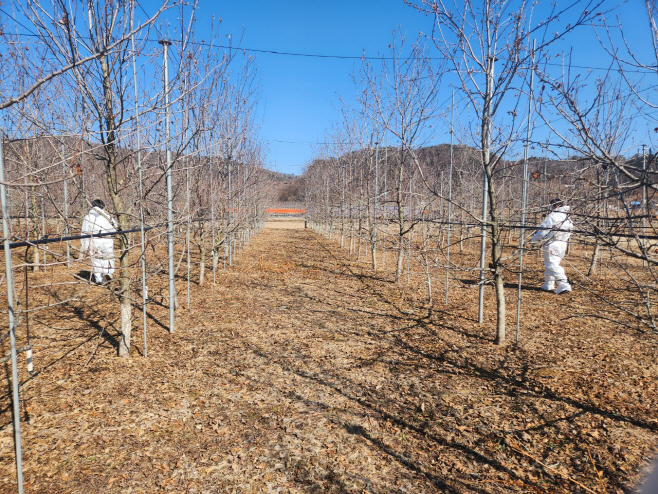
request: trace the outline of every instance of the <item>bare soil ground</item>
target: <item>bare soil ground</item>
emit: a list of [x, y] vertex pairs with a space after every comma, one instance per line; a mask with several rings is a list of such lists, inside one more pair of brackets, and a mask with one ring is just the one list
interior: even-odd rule
[[[477, 324], [477, 287], [456, 282], [447, 305], [437, 301], [432, 311], [423, 304], [422, 287], [396, 286], [388, 276], [368, 270], [335, 244], [292, 221], [270, 224], [237, 257], [233, 267], [218, 272], [217, 284], [191, 285], [191, 305], [187, 308], [185, 279], [177, 280], [180, 302], [175, 333], [167, 333], [166, 280], [151, 283], [152, 302], [148, 306], [148, 358], [142, 357], [141, 310], [135, 310], [132, 357], [126, 361], [116, 357], [118, 306], [109, 289], [90, 285], [79, 300], [66, 300], [84, 286], [65, 269], [30, 274], [30, 307], [60, 302], [58, 306], [33, 314], [30, 325], [37, 375], [29, 380], [21, 364], [23, 456], [27, 493], [326, 493], [621, 493], [636, 486], [658, 444], [658, 337], [596, 319], [575, 317], [598, 309], [585, 289], [560, 297], [538, 291], [539, 269], [524, 289], [521, 343], [495, 347], [493, 294], [487, 293], [486, 324]], [[0, 409], [0, 493], [16, 492], [10, 405], [9, 366], [4, 364], [6, 378]], [[514, 304], [510, 302], [509, 328], [514, 328]], [[516, 286], [509, 287], [508, 301], [516, 300]]]

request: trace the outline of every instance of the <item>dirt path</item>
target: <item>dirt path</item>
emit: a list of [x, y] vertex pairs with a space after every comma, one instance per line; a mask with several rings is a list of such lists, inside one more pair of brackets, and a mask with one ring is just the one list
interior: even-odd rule
[[[237, 258], [235, 266], [219, 273], [218, 285], [193, 286], [192, 308], [179, 310], [177, 332], [171, 336], [155, 325], [151, 328], [148, 360], [135, 353], [128, 362], [118, 360], [104, 343], [88, 366], [84, 366], [93, 348], [91, 344], [74, 349], [25, 386], [23, 393], [32, 421], [24, 426], [25, 468], [28, 493], [139, 492], [237, 493], [268, 492], [487, 493], [510, 492], [603, 492], [618, 492], [620, 484], [630, 482], [656, 442], [658, 425], [646, 400], [656, 400], [651, 373], [638, 387], [646, 404], [630, 407], [587, 396], [589, 384], [529, 350], [493, 347], [487, 335], [467, 315], [472, 308], [463, 299], [429, 316], [425, 310], [414, 309], [400, 290], [357, 266], [348, 256], [308, 230], [266, 229]], [[0, 440], [0, 492], [13, 492], [10, 426], [4, 426]], [[650, 366], [651, 348], [643, 355], [635, 354], [640, 366]], [[153, 308], [153, 319], [167, 320], [165, 310]], [[543, 341], [564, 336], [543, 334]], [[579, 341], [580, 351], [591, 351]]]
[[[265, 230], [253, 247], [252, 255], [242, 257], [235, 270], [241, 273], [240, 286], [229, 283], [239, 294], [226, 306], [220, 293], [210, 303], [219, 316], [225, 308], [234, 316], [225, 324], [220, 353], [225, 360], [212, 373], [217, 382], [212, 388], [227, 386], [236, 388], [227, 394], [231, 405], [222, 407], [229, 440], [240, 451], [227, 460], [237, 479], [227, 485], [238, 483], [256, 491], [266, 487], [320, 492], [337, 491], [358, 492], [369, 489], [378, 492], [434, 492], [440, 481], [396, 447], [402, 445], [404, 431], [389, 433], [392, 444], [382, 441], [382, 428], [392, 428], [385, 416], [396, 413], [387, 406], [382, 411], [367, 398], [372, 395], [397, 396], [400, 390], [381, 371], [401, 355], [380, 339], [389, 314], [376, 312], [377, 294], [369, 292], [323, 244], [308, 231]], [[240, 424], [238, 433], [230, 436], [231, 424]]]

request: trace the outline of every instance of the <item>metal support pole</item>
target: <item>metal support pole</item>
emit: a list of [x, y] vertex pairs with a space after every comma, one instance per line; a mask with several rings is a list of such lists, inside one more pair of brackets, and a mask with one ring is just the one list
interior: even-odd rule
[[454, 89], [452, 92], [451, 115], [451, 123], [450, 132], [451, 136], [450, 149], [450, 161], [449, 165], [448, 188], [447, 220], [447, 232], [446, 255], [446, 264], [445, 303], [448, 304], [449, 292], [449, 281], [450, 259], [451, 225], [451, 213], [452, 191], [453, 165], [454, 128]]
[[172, 173], [172, 163], [170, 145], [170, 114], [169, 91], [168, 62], [168, 48], [172, 43], [167, 40], [160, 40], [159, 42], [163, 47], [163, 54], [164, 62], [163, 66], [165, 110], [166, 155], [167, 159], [166, 178], [168, 210], [168, 225], [167, 229], [168, 243], [169, 286], [169, 331], [173, 334], [175, 327], [174, 323], [175, 301], [174, 264], [173, 223], [173, 196]]
[[382, 237], [381, 241], [382, 259], [382, 264], [384, 267], [385, 263], [386, 248], [385, 239], [387, 234], [388, 224], [387, 185], [388, 163], [388, 145], [386, 145], [385, 152], [385, 162], [383, 178], [384, 178], [383, 191], [383, 219], [384, 225]]
[[373, 206], [373, 228], [371, 248], [372, 248], [372, 266], [375, 271], [377, 269], [376, 254], [377, 230], [377, 199], [379, 191], [378, 190], [378, 160], [379, 142], [375, 142], [376, 149], [375, 152], [375, 172], [374, 183]]
[[643, 214], [647, 214], [646, 205], [647, 207], [646, 198], [646, 176], [645, 178], [646, 170], [646, 155], [645, 153], [646, 145], [642, 144], [642, 153], [643, 161], [642, 159], [643, 173], [642, 198], [642, 202]]
[[0, 206], [2, 210], [2, 225], [5, 260], [5, 278], [7, 286], [7, 294], [8, 316], [10, 339], [12, 386], [13, 423], [15, 446], [15, 460], [17, 473], [18, 493], [23, 494], [22, 449], [20, 419], [20, 408], [19, 385], [17, 365], [16, 336], [15, 308], [13, 299], [14, 291], [10, 241], [10, 233], [8, 225], [9, 217], [7, 207], [4, 162], [2, 144], [2, 140], [0, 136]]
[[[80, 204], [81, 208], [80, 213], [80, 221], [83, 221], [83, 219], [85, 215], [85, 202], [86, 198], [84, 182], [84, 169], [81, 169], [80, 176], [80, 189], [81, 199]], [[80, 253], [81, 258], [82, 258], [84, 253]]]
[[[517, 304], [516, 337], [516, 342], [520, 342], [520, 323], [521, 311], [522, 285], [523, 265], [524, 243], [524, 238], [526, 218], [527, 198], [528, 170], [529, 146], [532, 111], [532, 97], [534, 78], [534, 73], [531, 69], [530, 78], [527, 125], [526, 134], [526, 140], [524, 150], [524, 157], [522, 182], [520, 230], [519, 239], [519, 270], [518, 281]], [[534, 70], [534, 53], [536, 42], [533, 42], [532, 66]]]
[[231, 137], [228, 138], [229, 143], [228, 164], [228, 210], [227, 216], [228, 222], [227, 234], [225, 236], [228, 240], [228, 265], [232, 267], [232, 241], [233, 237], [232, 228], [232, 169], [231, 162], [232, 158]]
[[346, 163], [341, 159], [341, 240], [340, 245], [342, 249], [344, 246], [345, 221], [345, 191]]
[[[44, 185], [41, 185], [41, 194], [40, 198], [41, 206], [41, 236], [42, 238], [46, 237], [47, 233], [47, 226], [45, 208], [45, 195], [46, 193]], [[40, 152], [40, 161], [41, 171], [38, 175], [40, 182], [44, 182], [44, 176], [43, 172], [44, 168], [43, 157], [43, 150], [41, 147]], [[47, 250], [45, 247], [43, 250], [43, 270], [47, 272]]]
[[[548, 185], [547, 174], [547, 159], [548, 158], [544, 157], [543, 169], [542, 178], [542, 203], [543, 207], [548, 205], [548, 193], [547, 189]], [[545, 146], [548, 147], [548, 140]]]
[[[68, 201], [67, 178], [66, 180], [67, 171], [65, 155], [65, 146], [66, 145], [62, 144], [62, 166], [64, 178], [63, 179], [64, 210], [64, 219], [65, 235], [67, 238], [70, 234], [69, 229], [68, 206]], [[67, 240], [66, 245], [67, 267], [70, 267], [70, 244]]]
[[191, 269], [190, 246], [191, 213], [190, 208], [190, 188], [189, 165], [189, 156], [186, 160], [186, 187], [187, 221], [186, 229], [187, 261], [187, 307], [189, 310], [190, 304], [190, 285]]
[[[139, 125], [138, 94], [136, 60], [136, 52], [133, 33], [131, 37], [132, 59], [134, 84], [135, 112], [135, 127], [137, 155], [137, 160], [139, 184], [139, 204], [140, 220], [141, 264], [142, 274], [141, 278], [142, 290], [143, 342], [144, 357], [147, 358], [147, 313], [148, 291], [146, 277], [145, 242], [144, 217], [144, 209], [143, 176], [141, 157], [141, 141]], [[131, 12], [131, 30], [133, 30], [134, 12], [135, 4], [133, 0]]]
[[[25, 239], [29, 241], [30, 239], [30, 227], [29, 204], [29, 191], [30, 187], [28, 187], [29, 177], [30, 175], [26, 161], [25, 166], [24, 181], [25, 185], [24, 190], [24, 200], [25, 216], [24, 214], [25, 222]], [[26, 257], [26, 263], [27, 261], [27, 255]]]
[[213, 277], [213, 283], [216, 284], [216, 272], [217, 262], [216, 243], [215, 236], [216, 238], [215, 225], [214, 200], [213, 179], [214, 174], [212, 166], [212, 159], [209, 160], [210, 176], [210, 194], [211, 216], [211, 241], [212, 255]]
[[[186, 166], [185, 171], [186, 169], [186, 246], [187, 268], [187, 291], [186, 296], [187, 308], [189, 311], [190, 305], [190, 289], [191, 267], [190, 244], [191, 215], [190, 204], [190, 173], [189, 152], [185, 159]], [[189, 126], [190, 119], [189, 118], [189, 101], [188, 103], [188, 107], [185, 111], [184, 116], [184, 128], [186, 133]], [[185, 91], [187, 94], [188, 90], [187, 81], [186, 80]]]
[[484, 284], [486, 260], [486, 242], [487, 226], [488, 204], [488, 183], [486, 171], [483, 171], [483, 186], [482, 209], [481, 241], [480, 248], [480, 261], [479, 284], [478, 313], [478, 323], [483, 323], [484, 293]]
[[[412, 210], [412, 163], [411, 148], [409, 154], [409, 177], [408, 200], [408, 216], [410, 225], [414, 224], [413, 223]], [[410, 228], [408, 233], [407, 242], [407, 283], [410, 283], [410, 266], [411, 256], [412, 238], [412, 234], [413, 230]]]
[[[43, 184], [41, 187], [41, 212], [42, 234], [42, 238], [47, 236], [47, 223], [45, 207], [45, 200], [46, 192], [45, 187]], [[43, 254], [43, 270], [47, 272], [47, 251], [44, 247]], [[42, 182], [43, 180], [43, 175], [40, 175]]]
[[[644, 143], [642, 146], [642, 160], [643, 172], [642, 195], [642, 200], [641, 204], [642, 210], [642, 235], [647, 235], [647, 224], [646, 219], [648, 215], [648, 211], [646, 199], [646, 193], [647, 189], [646, 184], [646, 156], [645, 152], [646, 146]], [[643, 246], [647, 243], [644, 239], [642, 242]], [[645, 266], [645, 259], [643, 259], [642, 265]], [[607, 217], [607, 210], [606, 215]]]

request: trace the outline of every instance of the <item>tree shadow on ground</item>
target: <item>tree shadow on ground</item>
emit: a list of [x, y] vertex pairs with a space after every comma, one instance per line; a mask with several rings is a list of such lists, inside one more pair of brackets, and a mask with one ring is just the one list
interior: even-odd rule
[[[465, 375], [475, 378], [484, 379], [496, 385], [498, 390], [509, 396], [518, 396], [522, 394], [527, 397], [540, 398], [572, 406], [588, 413], [611, 419], [628, 423], [651, 431], [658, 432], [658, 424], [653, 424], [637, 418], [624, 415], [611, 410], [606, 410], [598, 406], [560, 394], [547, 387], [544, 383], [534, 379], [529, 374], [530, 368], [527, 359], [519, 368], [521, 372], [517, 371], [515, 375], [509, 373], [515, 369], [508, 367], [508, 359], [501, 360], [497, 369], [489, 369], [477, 364], [462, 354], [459, 359], [449, 357], [457, 353], [455, 351], [432, 354], [422, 350], [400, 336], [394, 339], [400, 348], [426, 359], [443, 365], [448, 364], [453, 368], [461, 370]], [[440, 333], [436, 331], [431, 331], [434, 337], [441, 338]], [[519, 348], [511, 347], [511, 352], [524, 352]]]
[[[533, 285], [521, 284], [521, 289], [524, 291], [541, 292], [545, 292], [545, 290], [542, 290], [540, 286]], [[464, 285], [469, 286], [478, 286], [481, 282], [477, 279], [462, 279], [464, 278], [458, 280]], [[518, 283], [509, 282], [505, 282], [503, 286], [509, 289], [518, 289], [519, 287]], [[483, 283], [489, 286], [493, 286], [493, 280], [487, 278]]]
[[[373, 276], [364, 276], [352, 267], [350, 260], [342, 260], [318, 240], [323, 254], [339, 267], [323, 267], [322, 263], [315, 264], [313, 268], [359, 281], [362, 289], [357, 295], [335, 290], [340, 296], [333, 301], [330, 290], [323, 290], [319, 296], [302, 295], [315, 305], [314, 311], [323, 313], [323, 305], [332, 313], [343, 311], [366, 314], [370, 317], [383, 317], [401, 326], [396, 329], [376, 332], [344, 328], [340, 330], [346, 337], [354, 339], [367, 335], [389, 344], [398, 350], [384, 350], [370, 361], [361, 361], [361, 366], [379, 364], [391, 365], [395, 360], [381, 358], [382, 354], [395, 352], [400, 360], [415, 355], [413, 366], [426, 369], [427, 373], [441, 373], [489, 384], [495, 394], [510, 397], [510, 403], [521, 402], [531, 407], [542, 400], [557, 404], [557, 408], [534, 410], [533, 414], [539, 417], [539, 423], [512, 431], [491, 429], [480, 435], [500, 444], [508, 444], [508, 440], [528, 432], [539, 432], [556, 427], [560, 422], [567, 422], [578, 428], [578, 418], [591, 415], [609, 421], [628, 424], [654, 433], [658, 432], [658, 424], [643, 417], [594, 403], [570, 393], [559, 391], [531, 375], [532, 355], [526, 354], [522, 348], [510, 345], [505, 351], [506, 355], [492, 367], [478, 363], [457, 344], [445, 338], [445, 330], [486, 341], [490, 339], [474, 332], [469, 332], [454, 324], [455, 314], [445, 310], [435, 312], [430, 309], [422, 316], [417, 316], [417, 310], [401, 307], [398, 297], [392, 298]], [[286, 371], [329, 388], [405, 429], [428, 438], [438, 444], [470, 455], [473, 460], [493, 466], [518, 481], [529, 482], [465, 444], [432, 435], [409, 413], [397, 406], [391, 409], [388, 399], [345, 374], [341, 375], [334, 369], [317, 365], [314, 371], [286, 367]], [[374, 437], [362, 427], [345, 422], [344, 427], [382, 450], [388, 447], [384, 444], [378, 444]], [[439, 351], [429, 350], [416, 342], [420, 330], [436, 340], [444, 349]], [[364, 308], [361, 303], [366, 294], [373, 295], [377, 300], [388, 307], [389, 311]], [[613, 485], [621, 486], [622, 480], [616, 473], [602, 466], [600, 470]], [[536, 466], [537, 462], [507, 449], [522, 461]], [[344, 301], [347, 296], [356, 302], [356, 306], [341, 305], [338, 300]], [[522, 290], [541, 292], [540, 287], [521, 285]], [[556, 418], [554, 411], [568, 408], [572, 410]], [[565, 487], [563, 481], [555, 477], [555, 486]], [[518, 283], [507, 283], [506, 288], [518, 289]], [[466, 284], [476, 285], [478, 281], [460, 280]], [[591, 452], [584, 446], [579, 449], [586, 455]]]
[[[396, 338], [396, 343], [402, 348], [430, 360], [434, 360], [440, 363], [446, 363], [465, 372], [474, 377], [486, 377], [489, 381], [504, 385], [509, 388], [507, 394], [512, 396], [518, 394], [515, 390], [522, 390], [526, 393], [533, 396], [559, 402], [573, 406], [586, 412], [629, 423], [649, 430], [658, 432], [658, 426], [633, 417], [629, 417], [609, 410], [605, 410], [595, 405], [561, 395], [548, 388], [543, 383], [530, 379], [528, 366], [524, 367], [521, 377], [510, 377], [504, 372], [506, 360], [502, 362], [498, 369], [492, 370], [484, 368], [467, 359], [462, 362], [456, 360], [450, 361], [446, 358], [428, 354], [401, 338]], [[379, 299], [397, 311], [399, 320], [407, 318], [409, 324], [395, 332], [402, 335], [407, 331], [413, 328], [421, 328], [429, 332], [435, 337], [440, 337], [440, 333], [437, 329], [454, 331], [478, 339], [487, 339], [474, 333], [470, 334], [462, 328], [457, 328], [452, 325], [440, 322], [436, 315], [449, 316], [453, 315], [446, 311], [431, 312], [422, 317], [414, 317], [412, 312], [403, 310], [397, 305], [387, 300], [385, 293], [369, 284], [362, 283], [363, 287], [375, 293]], [[356, 279], [362, 280], [359, 274], [354, 271], [348, 263], [340, 259], [322, 243], [317, 241], [324, 253], [330, 255], [335, 262], [342, 262], [347, 272]], [[543, 292], [539, 287], [521, 285], [522, 289]], [[518, 284], [512, 283], [506, 283], [507, 288], [518, 288]], [[475, 280], [460, 280], [464, 283], [478, 284]], [[322, 303], [319, 298], [315, 302]], [[534, 392], [538, 388], [541, 392]]]
[[[359, 389], [359, 385], [350, 380], [344, 387], [340, 383], [342, 378], [329, 369], [320, 368], [317, 374], [297, 369], [279, 362], [285, 371], [320, 386], [328, 388], [348, 400], [368, 410], [374, 416], [389, 422], [437, 445], [464, 455], [478, 463], [487, 465], [511, 478], [521, 482], [525, 482], [518, 474], [495, 459], [484, 454], [467, 445], [432, 433], [425, 427], [414, 424], [398, 413], [390, 411], [376, 402], [372, 395], [365, 398], [352, 393], [347, 389]], [[426, 465], [416, 459], [410, 457], [388, 445], [382, 438], [378, 438], [363, 427], [348, 420], [339, 418], [341, 413], [346, 412], [345, 408], [338, 409], [328, 404], [305, 397], [294, 390], [281, 389], [281, 393], [295, 402], [302, 403], [310, 408], [336, 412], [339, 416], [334, 416], [331, 420], [349, 434], [362, 437], [366, 442], [376, 448], [406, 469], [424, 478], [442, 492], [458, 494], [466, 489], [470, 492], [484, 493], [491, 492], [477, 487], [472, 483], [461, 480], [450, 474], [445, 475], [434, 472]], [[255, 355], [268, 360], [276, 359], [274, 355], [269, 355], [260, 349], [252, 348]]]
[[[59, 332], [67, 331], [73, 336], [72, 340], [78, 340], [83, 335], [82, 341], [77, 342], [56, 358], [45, 363], [35, 366], [35, 372], [20, 383], [20, 387], [26, 384], [29, 380], [39, 376], [66, 359], [75, 352], [89, 343], [100, 338], [111, 346], [114, 350], [118, 350], [118, 340], [110, 334], [107, 327], [101, 326], [100, 322], [108, 320], [100, 311], [85, 307], [78, 303], [64, 302], [61, 306], [67, 310], [52, 315], [49, 323], [41, 322], [54, 327], [54, 323], [59, 323]], [[0, 408], [0, 416], [8, 412], [12, 405], [12, 399], [11, 376], [7, 367], [7, 393], [1, 397], [8, 399], [9, 403], [6, 407]], [[87, 324], [91, 332], [82, 328], [60, 329], [71, 322], [71, 312], [79, 320]], [[38, 363], [39, 355], [39, 349], [35, 348], [35, 359]], [[0, 424], [0, 431], [12, 423]], [[108, 326], [116, 332], [113, 321]], [[27, 413], [24, 405], [23, 412]], [[54, 294], [53, 298], [58, 299]], [[84, 333], [89, 333], [85, 337]]]

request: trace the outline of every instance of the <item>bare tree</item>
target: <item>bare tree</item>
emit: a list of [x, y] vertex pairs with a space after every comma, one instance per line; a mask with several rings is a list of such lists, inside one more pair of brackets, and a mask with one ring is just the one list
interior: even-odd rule
[[[486, 224], [491, 241], [489, 269], [492, 274], [496, 297], [497, 318], [495, 344], [503, 344], [505, 340], [506, 322], [505, 297], [503, 275], [504, 271], [501, 230], [502, 213], [496, 192], [495, 182], [504, 155], [513, 144], [521, 140], [520, 131], [522, 125], [520, 99], [524, 79], [523, 75], [530, 65], [533, 55], [540, 60], [547, 47], [598, 16], [598, 10], [604, 2], [600, 0], [574, 1], [565, 6], [554, 4], [548, 14], [539, 19], [533, 18], [535, 2], [498, 0], [451, 2], [444, 0], [404, 0], [407, 4], [432, 17], [434, 22], [430, 36], [437, 50], [452, 66], [459, 90], [466, 96], [469, 105], [476, 117], [472, 126], [473, 139], [478, 145], [483, 176], [484, 202], [482, 222]], [[537, 38], [537, 51], [533, 54], [528, 43], [531, 38]], [[559, 22], [562, 28], [558, 31], [551, 28]], [[571, 22], [565, 23], [565, 17], [570, 17]]]
[[[79, 31], [75, 25], [78, 21], [76, 13], [81, 9], [93, 7], [93, 2], [78, 0], [73, 4], [58, 0], [43, 2], [36, 0], [12, 2], [13, 10], [26, 18], [40, 42], [37, 49], [51, 56], [46, 57], [48, 70], [43, 71], [43, 66], [39, 62], [45, 59], [40, 56], [31, 56], [33, 66], [24, 68], [34, 76], [29, 84], [14, 91], [4, 91], [0, 103], [0, 110], [8, 108], [29, 97], [39, 88], [56, 78], [74, 69], [80, 69], [90, 62], [107, 56], [116, 50], [122, 51], [122, 47], [132, 35], [140, 32], [152, 25], [160, 15], [175, 4], [165, 0], [155, 13], [144, 22], [131, 29], [124, 29], [122, 35], [107, 40], [103, 43], [86, 43], [86, 35]], [[111, 24], [118, 22], [117, 14], [124, 12], [130, 2], [124, 0], [114, 3], [104, 10]], [[13, 44], [21, 44], [20, 38], [2, 29], [2, 34], [8, 36]], [[68, 51], [76, 56], [65, 56]]]
[[[125, 195], [129, 189], [129, 160], [125, 153], [120, 152], [121, 134], [127, 120], [125, 113], [128, 84], [130, 46], [128, 41], [133, 33], [142, 30], [153, 23], [154, 19], [170, 6], [165, 1], [153, 17], [136, 29], [130, 28], [134, 5], [129, 1], [113, 2], [84, 2], [71, 8], [65, 3], [56, 1], [49, 5], [31, 1], [19, 6], [20, 12], [30, 20], [47, 51], [52, 64], [61, 66], [60, 72], [52, 72], [49, 77], [64, 72], [69, 78], [73, 94], [80, 94], [90, 114], [89, 133], [93, 135], [94, 158], [101, 161], [104, 165], [107, 188], [116, 216], [119, 230], [127, 230], [130, 226], [132, 201]], [[119, 261], [120, 267], [118, 296], [120, 301], [121, 327], [120, 356], [129, 356], [132, 320], [131, 314], [129, 240], [125, 235], [119, 235]], [[46, 81], [42, 77], [29, 89], [8, 102], [29, 96]]]
[[[652, 301], [658, 291], [658, 259], [655, 253], [655, 237], [658, 232], [651, 197], [658, 189], [658, 165], [655, 154], [638, 153], [628, 156], [629, 145], [632, 141], [636, 121], [633, 117], [644, 112], [650, 103], [639, 96], [638, 89], [618, 68], [622, 62], [617, 59], [611, 59], [611, 69], [596, 77], [571, 72], [568, 58], [565, 71], [561, 75], [552, 77], [545, 67], [537, 67], [544, 89], [540, 99], [546, 114], [558, 114], [562, 123], [559, 127], [552, 119], [543, 116], [544, 122], [556, 136], [553, 147], [590, 165], [581, 171], [581, 180], [587, 184], [591, 193], [582, 201], [599, 206], [594, 210], [585, 210], [579, 219], [589, 238], [594, 238], [594, 249], [588, 275], [592, 275], [596, 260], [602, 247], [607, 248], [610, 258], [607, 268], [628, 287], [628, 295], [634, 299], [634, 304], [621, 304], [603, 295], [599, 295], [606, 304], [616, 309], [618, 314], [632, 318], [641, 326], [657, 330]], [[624, 324], [623, 317], [617, 317], [615, 321]], [[593, 84], [595, 91], [588, 90]]]
[[[425, 47], [419, 42], [413, 43], [406, 54], [406, 39], [398, 34], [390, 45], [390, 56], [383, 60], [380, 68], [373, 68], [369, 62], [364, 63], [362, 75], [368, 96], [373, 102], [362, 101], [368, 116], [377, 127], [384, 129], [383, 135], [378, 140], [390, 137], [397, 145], [393, 161], [395, 169], [393, 174], [395, 191], [392, 200], [396, 207], [397, 247], [396, 281], [400, 281], [403, 263], [404, 247], [420, 216], [413, 214], [411, 207], [411, 195], [413, 172], [418, 167], [418, 160], [414, 150], [430, 137], [429, 131], [437, 116], [440, 73], [433, 65]], [[405, 209], [409, 212], [405, 218]], [[387, 168], [383, 173], [390, 173]]]

